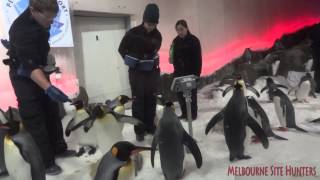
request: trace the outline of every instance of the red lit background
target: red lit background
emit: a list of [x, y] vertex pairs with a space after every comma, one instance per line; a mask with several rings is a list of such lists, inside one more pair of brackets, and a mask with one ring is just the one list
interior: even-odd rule
[[161, 68], [163, 72], [173, 72], [173, 67], [168, 62], [168, 53], [170, 45], [176, 34], [174, 27], [177, 20], [182, 19], [187, 20], [190, 31], [200, 39], [202, 47], [203, 62], [202, 75], [208, 75], [213, 73], [218, 69], [243, 53], [246, 48], [250, 48], [254, 50], [270, 48], [276, 39], [280, 38], [284, 34], [291, 33], [304, 27], [320, 22], [320, 0], [221, 0], [177, 0], [175, 3], [159, 2], [161, 15], [160, 19], [159, 28], [163, 36], [163, 43], [160, 51], [161, 63]]
[[[275, 40], [280, 38], [283, 34], [287, 34], [292, 33], [306, 26], [312, 25], [320, 21], [320, 17], [301, 17], [301, 18], [285, 22], [281, 22], [274, 25], [262, 35], [248, 34], [242, 36], [237, 39], [235, 39], [231, 42], [223, 44], [221, 48], [213, 49], [207, 52], [203, 52], [203, 59], [202, 74], [203, 76], [211, 74], [236, 58], [243, 54], [244, 50], [249, 46], [252, 50], [256, 50], [270, 48], [273, 44]], [[160, 64], [162, 72], [173, 72], [173, 66], [168, 62], [169, 56], [168, 50], [162, 50], [159, 52], [161, 59]]]

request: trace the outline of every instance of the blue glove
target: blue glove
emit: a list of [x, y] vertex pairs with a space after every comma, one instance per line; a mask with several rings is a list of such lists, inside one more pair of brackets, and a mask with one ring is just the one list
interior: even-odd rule
[[56, 86], [51, 85], [50, 87], [45, 90], [45, 92], [53, 101], [65, 103], [63, 102], [70, 102], [72, 101], [68, 98], [69, 97], [62, 92], [62, 91], [55, 87]]

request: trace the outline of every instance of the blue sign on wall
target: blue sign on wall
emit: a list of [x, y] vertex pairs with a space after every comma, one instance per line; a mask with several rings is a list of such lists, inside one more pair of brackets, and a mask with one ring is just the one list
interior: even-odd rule
[[[73, 47], [73, 41], [71, 25], [70, 17], [70, 13], [68, 0], [57, 0], [59, 7], [59, 11], [52, 25], [51, 25], [49, 42], [52, 48], [53, 47]], [[3, 0], [3, 2], [2, 6], [6, 31], [7, 33], [9, 30], [11, 25], [16, 18], [27, 8], [29, 4], [29, 0]]]

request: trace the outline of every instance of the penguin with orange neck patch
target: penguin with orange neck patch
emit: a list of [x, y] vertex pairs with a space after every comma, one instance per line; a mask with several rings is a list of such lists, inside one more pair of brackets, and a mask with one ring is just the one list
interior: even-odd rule
[[149, 147], [144, 147], [136, 146], [133, 144], [127, 141], [121, 141], [116, 143], [115, 143], [110, 150], [110, 151], [105, 154], [101, 160], [98, 167], [97, 172], [93, 180], [128, 180], [133, 179], [134, 175], [134, 163], [132, 163], [131, 155], [134, 155], [142, 151], [151, 150], [151, 148]]

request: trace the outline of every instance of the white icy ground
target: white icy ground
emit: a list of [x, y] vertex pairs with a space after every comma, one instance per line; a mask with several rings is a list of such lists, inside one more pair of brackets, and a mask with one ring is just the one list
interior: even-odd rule
[[[320, 117], [320, 104], [318, 99], [309, 98], [309, 103], [294, 103], [296, 114], [296, 121], [299, 126], [311, 132], [309, 133], [304, 133], [291, 129], [287, 132], [281, 132], [274, 130], [276, 134], [289, 139], [289, 141], [280, 141], [269, 137], [269, 149], [264, 149], [261, 144], [249, 144], [246, 151], [253, 159], [237, 161], [232, 163], [229, 162], [229, 152], [226, 145], [224, 136], [217, 126], [214, 131], [206, 136], [204, 132], [206, 125], [211, 118], [226, 105], [232, 93], [230, 93], [223, 99], [220, 91], [213, 92], [213, 99], [206, 98], [204, 94], [213, 85], [210, 85], [199, 91], [198, 95], [199, 115], [197, 120], [193, 122], [194, 135], [202, 152], [203, 164], [201, 169], [197, 169], [193, 157], [188, 153], [185, 158], [185, 174], [183, 179], [190, 180], [196, 180], [200, 179], [207, 180], [231, 180], [250, 179], [254, 180], [259, 179], [291, 180], [320, 179], [320, 158], [319, 154], [320, 146], [320, 124], [312, 124], [307, 122], [311, 120]], [[228, 175], [228, 166], [245, 167], [256, 167], [273, 166], [271, 165], [285, 167], [286, 165], [316, 167], [317, 175], [313, 177], [269, 176], [243, 177]], [[64, 172], [58, 176], [47, 176], [47, 180], [92, 180], [89, 175], [90, 164], [103, 155], [99, 151], [94, 156], [66, 159], [58, 159], [57, 162], [63, 168]], [[150, 157], [150, 152], [143, 152], [144, 161], [144, 165], [142, 170], [135, 179], [140, 180], [164, 180], [160, 164], [159, 153], [156, 151], [155, 168], [151, 168]], [[278, 127], [279, 123], [275, 113], [273, 104], [268, 102], [266, 92], [260, 98], [256, 98], [260, 103], [267, 113], [272, 127]], [[147, 136], [144, 143], [136, 143], [132, 125], [125, 125], [123, 132], [125, 139], [136, 144], [150, 146], [152, 140], [152, 136]], [[255, 85], [259, 92], [265, 84], [261, 77]], [[182, 122], [186, 130], [188, 130], [187, 122]], [[72, 148], [72, 140], [67, 139]], [[176, 104], [177, 114], [179, 114], [179, 108]], [[291, 100], [295, 97], [290, 96]], [[9, 180], [7, 177], [3, 180]], [[130, 114], [130, 110], [126, 113]], [[269, 168], [269, 175], [271, 174]]]

